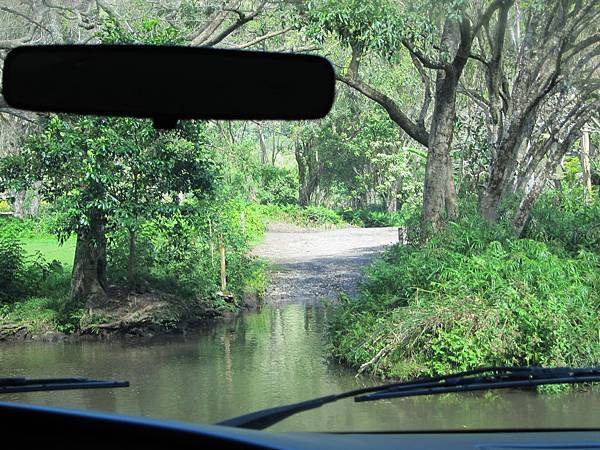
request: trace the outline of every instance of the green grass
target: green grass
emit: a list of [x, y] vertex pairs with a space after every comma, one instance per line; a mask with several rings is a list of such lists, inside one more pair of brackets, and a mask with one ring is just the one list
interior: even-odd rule
[[76, 243], [76, 239], [73, 237], [66, 241], [64, 244], [60, 245], [56, 239], [51, 237], [44, 237], [40, 238], [33, 238], [23, 239], [24, 248], [28, 256], [33, 256], [36, 252], [40, 252], [46, 261], [50, 262], [57, 259], [62, 265], [64, 267], [71, 267], [73, 263]]

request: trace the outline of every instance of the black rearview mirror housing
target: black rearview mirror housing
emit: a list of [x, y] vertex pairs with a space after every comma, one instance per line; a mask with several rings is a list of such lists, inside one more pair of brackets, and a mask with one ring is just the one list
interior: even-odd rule
[[153, 119], [158, 127], [173, 128], [179, 119], [263, 120], [298, 120], [323, 118], [333, 105], [335, 82], [334, 71], [328, 60], [319, 56], [170, 46], [106, 45], [25, 46], [14, 49], [6, 56], [3, 74], [3, 96], [11, 107], [32, 111], [111, 116], [122, 116]]

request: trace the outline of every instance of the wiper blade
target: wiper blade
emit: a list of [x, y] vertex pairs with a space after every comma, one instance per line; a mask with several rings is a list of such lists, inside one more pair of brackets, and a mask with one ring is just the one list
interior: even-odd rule
[[357, 396], [354, 401], [359, 402], [402, 397], [450, 393], [538, 386], [542, 385], [583, 383], [600, 381], [600, 368], [578, 368], [560, 367], [554, 368], [529, 367], [519, 368], [485, 369], [481, 372], [452, 375], [440, 378], [407, 383], [391, 386], [386, 389], [364, 395]]
[[129, 381], [100, 380], [96, 380], [85, 378], [57, 378], [35, 379], [16, 377], [10, 377], [8, 378], [0, 378], [0, 394], [46, 391], [84, 389], [109, 388], [129, 387]]
[[345, 398], [354, 397], [355, 402], [361, 402], [391, 398], [438, 394], [447, 393], [523, 387], [554, 384], [570, 384], [600, 381], [600, 368], [577, 368], [561, 367], [553, 368], [531, 367], [489, 367], [434, 377], [422, 378], [408, 382], [388, 384], [358, 389], [338, 394], [262, 410], [223, 421], [216, 425], [228, 426], [251, 429], [265, 429], [295, 414], [316, 408]]

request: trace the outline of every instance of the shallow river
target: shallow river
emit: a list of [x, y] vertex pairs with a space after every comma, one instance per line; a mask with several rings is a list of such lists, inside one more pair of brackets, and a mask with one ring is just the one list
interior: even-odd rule
[[[132, 387], [119, 389], [37, 393], [2, 396], [0, 400], [99, 410], [201, 423], [211, 423], [258, 409], [311, 398], [371, 384], [370, 379], [356, 379], [352, 372], [326, 361], [323, 332], [326, 310], [314, 305], [291, 304], [264, 308], [260, 313], [249, 313], [224, 323], [214, 324], [187, 336], [174, 336], [141, 342], [135, 341], [60, 343], [43, 343], [31, 342], [0, 345], [0, 376], [82, 376], [129, 380]], [[539, 395], [529, 392], [497, 392], [484, 394], [457, 394], [440, 397], [423, 397], [356, 404], [346, 400], [292, 417], [270, 429], [274, 431], [293, 430], [363, 430], [499, 428], [574, 427], [600, 427], [600, 393], [581, 392], [558, 395]]]

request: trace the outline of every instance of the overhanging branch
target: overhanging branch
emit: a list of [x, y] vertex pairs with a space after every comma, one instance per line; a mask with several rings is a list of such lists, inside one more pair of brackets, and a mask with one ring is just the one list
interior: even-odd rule
[[296, 27], [291, 26], [280, 30], [279, 30], [260, 36], [253, 40], [243, 44], [237, 46], [231, 47], [237, 49], [242, 49], [247, 48], [274, 37], [279, 36], [288, 32], [294, 29]]
[[237, 10], [235, 11], [239, 16], [237, 20], [223, 30], [213, 38], [208, 40], [201, 45], [209, 47], [216, 45], [221, 42], [227, 37], [242, 26], [256, 18], [263, 10], [267, 0], [263, 0], [259, 5], [254, 11], [247, 15]]
[[363, 82], [357, 79], [352, 79], [336, 73], [336, 79], [357, 90], [367, 97], [381, 105], [386, 111], [392, 120], [396, 123], [412, 138], [427, 148], [429, 141], [429, 135], [425, 129], [417, 126], [399, 107], [391, 98], [375, 89]]

